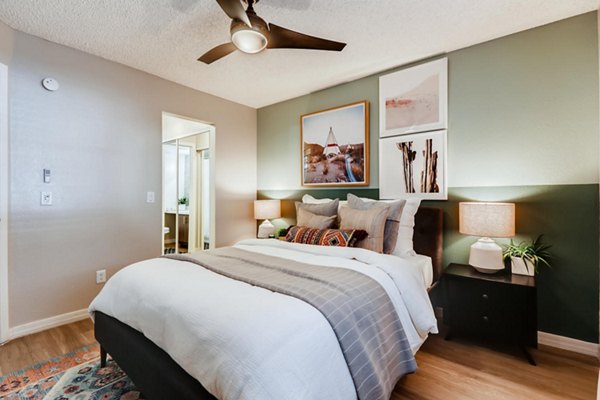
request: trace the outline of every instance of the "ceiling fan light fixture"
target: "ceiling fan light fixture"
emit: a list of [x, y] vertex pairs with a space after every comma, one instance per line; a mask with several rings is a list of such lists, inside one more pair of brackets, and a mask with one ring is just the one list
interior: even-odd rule
[[247, 29], [242, 29], [232, 32], [231, 39], [233, 43], [239, 50], [243, 52], [252, 54], [257, 53], [265, 49], [268, 43], [267, 37], [260, 32], [249, 28]]
[[268, 23], [257, 15], [253, 7], [259, 0], [243, 0], [248, 6], [244, 9], [241, 0], [215, 0], [231, 20], [230, 31], [231, 42], [219, 45], [206, 52], [197, 60], [206, 64], [210, 64], [238, 50], [251, 54], [258, 53], [266, 49], [302, 49], [336, 51], [341, 51], [347, 44], [308, 35]]

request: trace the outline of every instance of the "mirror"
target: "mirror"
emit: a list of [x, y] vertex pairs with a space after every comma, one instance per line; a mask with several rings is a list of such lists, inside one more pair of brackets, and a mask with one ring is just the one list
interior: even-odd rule
[[177, 175], [177, 141], [163, 142], [163, 205], [164, 219], [163, 223], [164, 235], [163, 254], [171, 254], [177, 252], [176, 245], [176, 236], [177, 226], [176, 222], [177, 212], [177, 187], [178, 182]]

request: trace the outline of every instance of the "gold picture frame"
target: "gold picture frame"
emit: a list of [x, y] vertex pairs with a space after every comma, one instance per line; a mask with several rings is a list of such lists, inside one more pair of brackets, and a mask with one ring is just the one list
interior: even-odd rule
[[301, 183], [303, 187], [338, 187], [369, 186], [369, 104], [367, 100], [356, 102], [307, 114], [300, 116], [301, 140]]

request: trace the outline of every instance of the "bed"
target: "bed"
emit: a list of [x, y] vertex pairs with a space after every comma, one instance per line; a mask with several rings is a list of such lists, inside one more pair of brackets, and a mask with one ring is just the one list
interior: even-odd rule
[[[297, 336], [298, 343], [290, 344], [287, 338], [293, 336], [290, 332], [272, 333], [271, 328], [252, 333], [257, 327], [248, 322], [247, 336], [265, 336], [262, 349], [249, 359], [240, 358], [233, 365], [231, 359], [225, 360], [209, 346], [197, 346], [184, 337], [175, 337], [180, 317], [155, 309], [160, 318], [172, 318], [164, 326], [159, 324], [158, 319], [147, 318], [143, 323], [132, 317], [124, 317], [119, 311], [121, 300], [114, 300], [114, 294], [102, 301], [95, 300], [90, 309], [94, 313], [96, 338], [101, 346], [102, 364], [108, 352], [148, 399], [216, 399], [210, 392], [223, 399], [265, 398], [260, 385], [283, 385], [279, 390], [288, 394], [285, 398], [312, 398], [345, 399], [356, 397], [351, 378], [346, 368], [340, 367], [341, 354], [335, 354], [331, 344], [319, 347], [321, 341], [310, 337], [320, 338], [325, 335], [316, 328], [321, 323], [313, 322], [311, 332]], [[414, 248], [421, 258], [412, 260], [410, 265], [418, 265], [414, 277], [429, 268], [429, 277], [422, 275], [424, 285], [430, 290], [435, 287], [442, 271], [442, 213], [440, 209], [421, 207], [415, 216]], [[282, 257], [302, 257], [302, 261], [319, 263], [322, 258], [337, 259], [328, 253], [310, 252], [297, 256], [299, 246], [289, 248], [288, 244], [277, 241], [251, 240], [239, 243], [236, 247], [241, 250], [260, 253], [266, 251]], [[406, 331], [411, 351], [416, 352], [429, 333], [435, 333], [435, 327], [431, 327], [431, 315], [418, 311], [424, 316], [405, 315], [400, 319], [424, 319]], [[257, 354], [273, 359], [271, 369], [279, 372], [271, 377], [256, 370], [256, 376], [248, 373]], [[389, 258], [378, 258], [357, 248], [352, 257], [345, 260], [345, 264], [358, 264], [372, 262], [385, 264]], [[317, 359], [307, 361], [295, 347], [312, 346], [311, 352]], [[241, 314], [251, 313], [257, 306], [242, 300], [239, 306]], [[165, 262], [181, 262], [176, 260], [154, 259], [143, 263], [155, 263], [158, 271]], [[281, 362], [290, 358], [294, 364], [288, 377]], [[178, 264], [176, 268], [194, 271], [202, 269], [185, 262], [185, 268]], [[255, 385], [254, 389], [242, 393], [239, 380], [247, 380], [244, 387]], [[240, 297], [239, 287], [245, 283], [232, 283], [231, 291]], [[244, 317], [232, 317], [237, 323], [246, 323]], [[304, 393], [295, 389], [294, 384], [309, 389]], [[415, 304], [422, 303], [422, 296], [414, 295], [419, 300], [409, 300]], [[297, 318], [290, 318], [285, 327], [292, 330], [299, 328], [287, 327]], [[221, 366], [232, 372], [218, 375]], [[138, 298], [135, 293], [127, 293], [124, 298]], [[314, 383], [318, 394], [308, 392]], [[238, 335], [232, 343], [237, 343], [245, 339]], [[129, 290], [129, 288], [115, 288], [114, 292]], [[207, 283], [202, 289], [209, 291], [211, 286]], [[204, 321], [197, 321], [202, 332]], [[164, 329], [175, 329], [166, 335]], [[227, 306], [219, 313], [228, 313]], [[204, 387], [199, 381], [210, 382]], [[412, 304], [406, 308], [422, 307]], [[291, 315], [305, 311], [295, 310]], [[136, 291], [145, 284], [139, 283]], [[213, 304], [218, 309], [223, 304]], [[224, 337], [222, 342], [233, 339]], [[405, 292], [413, 290], [406, 286]], [[278, 358], [279, 350], [284, 354]], [[165, 274], [164, 280], [171, 279]], [[424, 260], [428, 267], [422, 266]]]

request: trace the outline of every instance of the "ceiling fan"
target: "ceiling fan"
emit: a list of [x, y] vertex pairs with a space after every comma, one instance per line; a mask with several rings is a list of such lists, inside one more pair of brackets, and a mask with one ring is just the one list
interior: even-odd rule
[[265, 21], [256, 14], [252, 6], [260, 0], [243, 0], [247, 5], [246, 11], [239, 0], [216, 0], [223, 10], [232, 20], [230, 28], [231, 42], [219, 45], [204, 54], [197, 60], [209, 64], [237, 50], [251, 54], [260, 52], [266, 48], [272, 49], [277, 48], [312, 49], [319, 50], [340, 51], [347, 45], [344, 43], [328, 40], [296, 32]]

